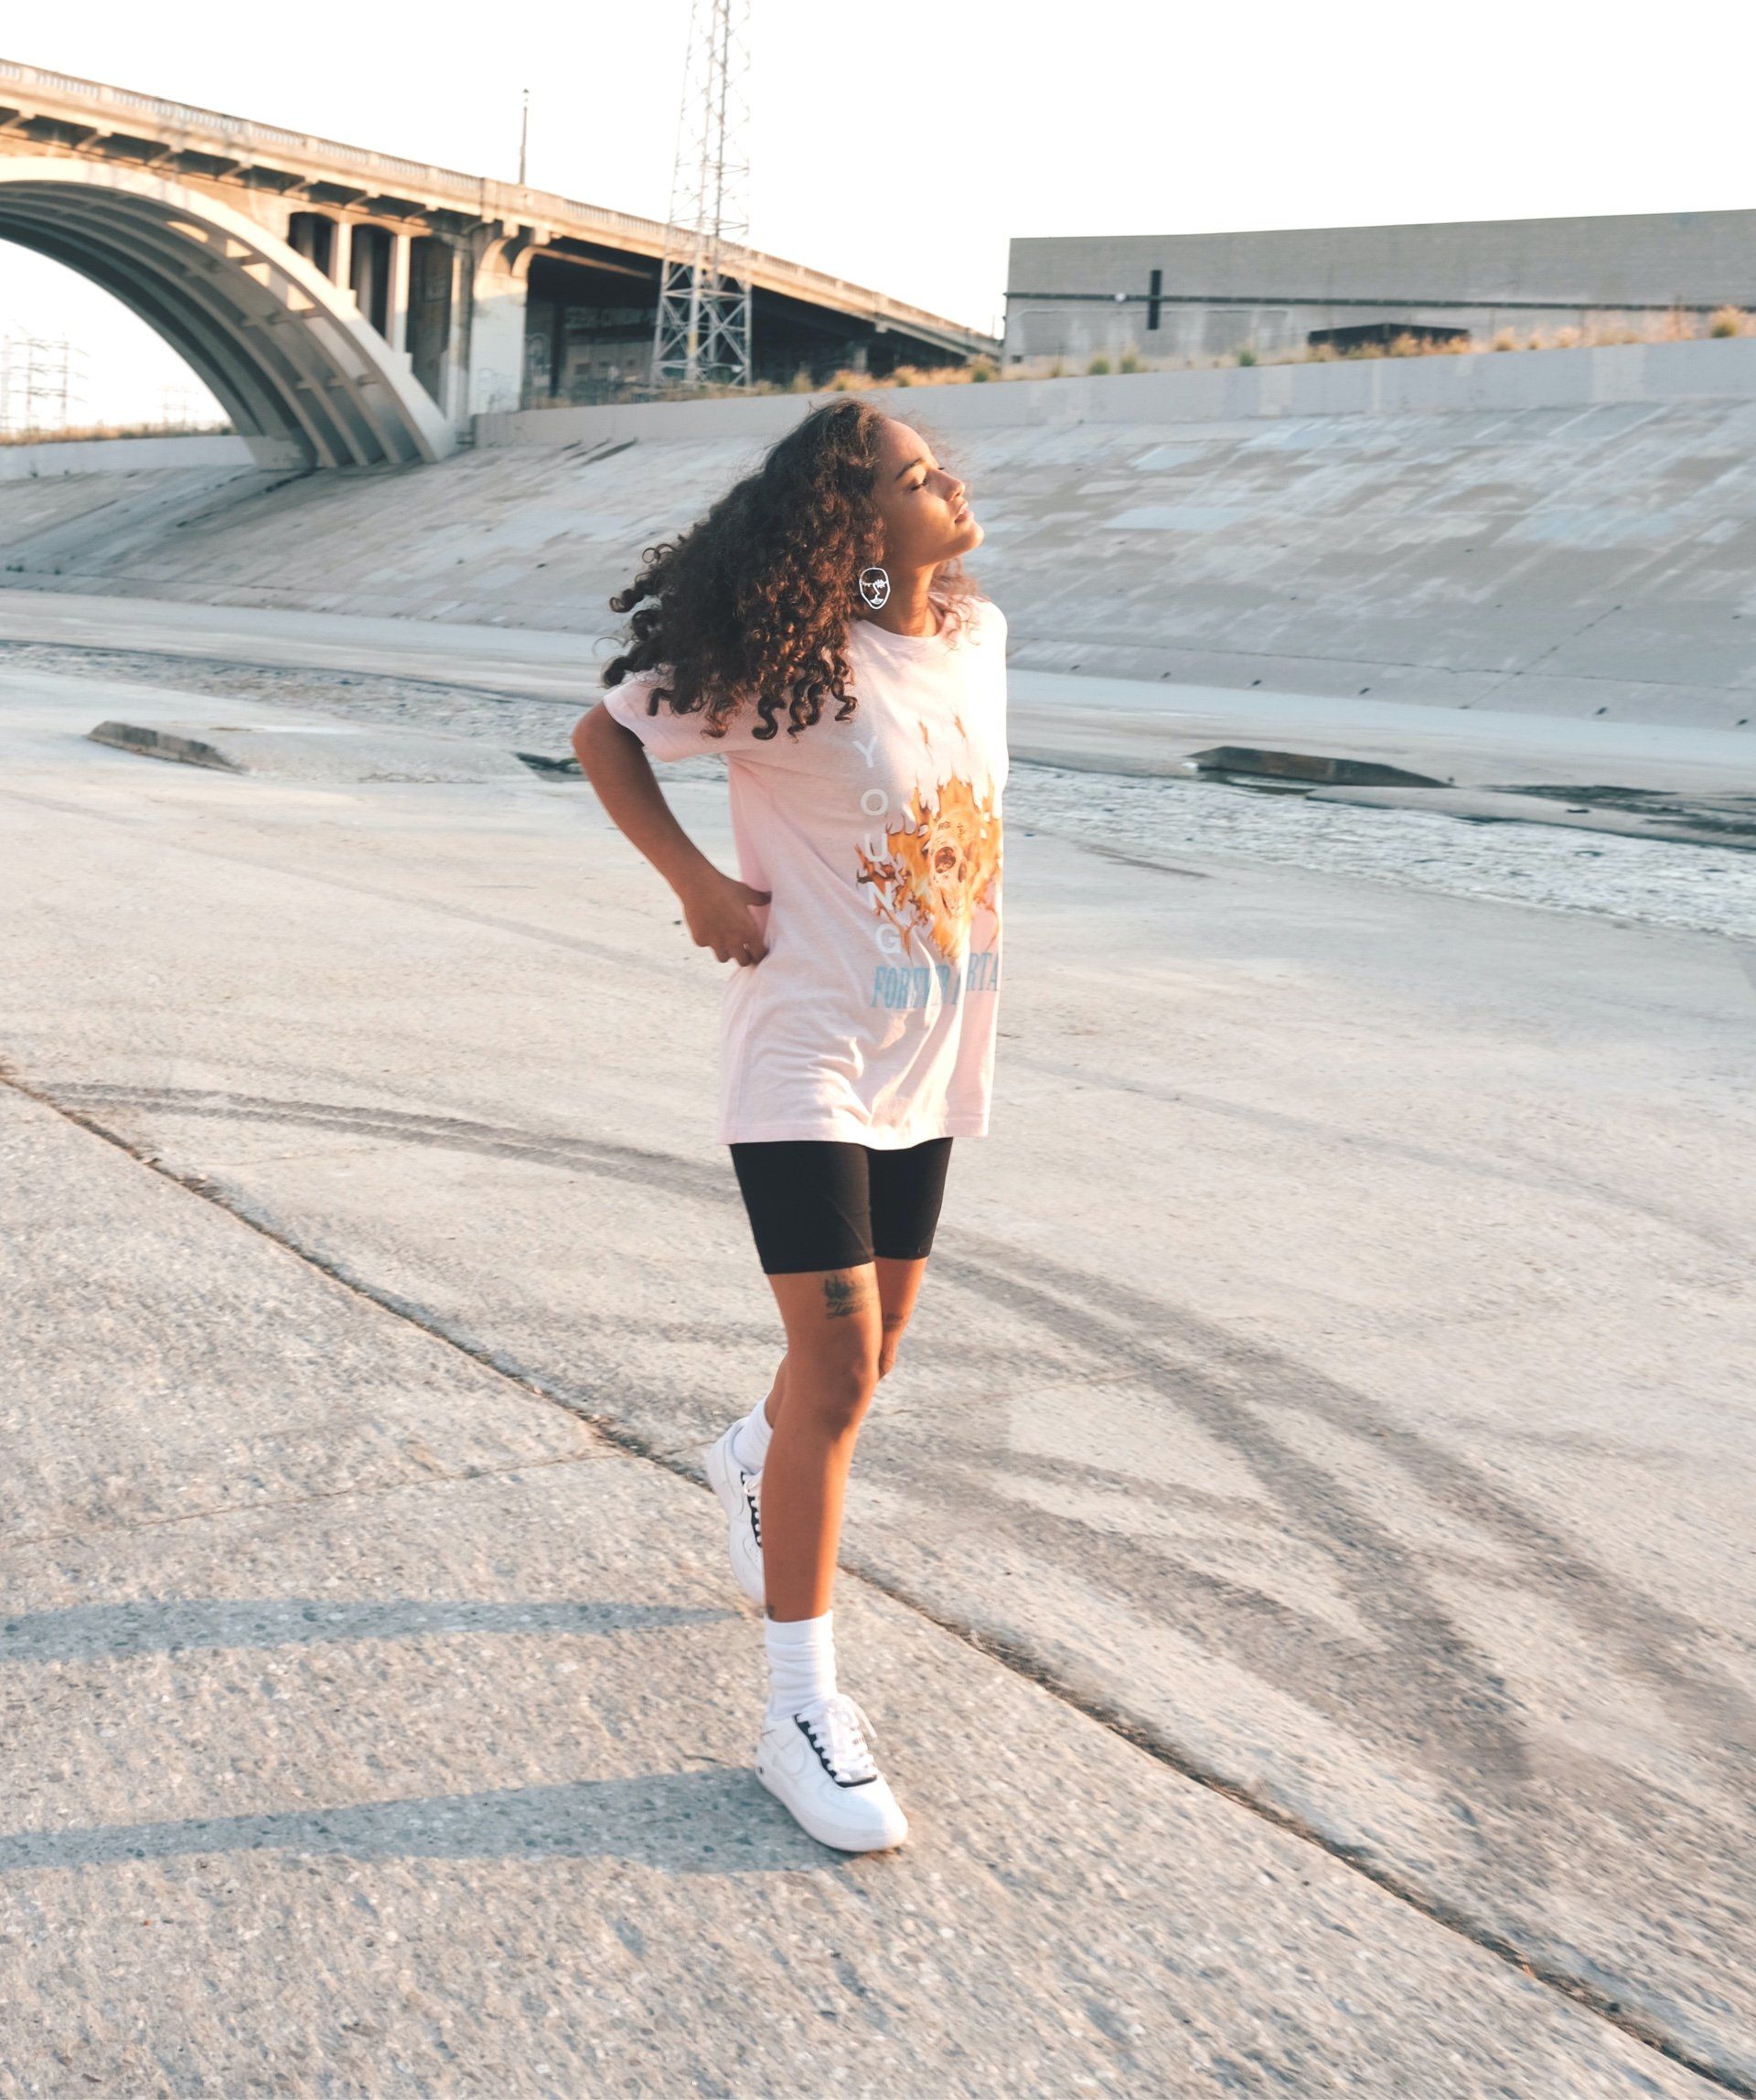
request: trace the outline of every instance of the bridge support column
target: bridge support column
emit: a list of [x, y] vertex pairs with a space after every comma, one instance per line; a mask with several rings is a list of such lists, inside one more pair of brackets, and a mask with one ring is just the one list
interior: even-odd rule
[[328, 274], [332, 282], [344, 295], [351, 296], [352, 245], [353, 224], [344, 217], [336, 220]]
[[525, 232], [508, 236], [498, 228], [476, 259], [469, 298], [467, 415], [515, 410], [522, 404], [524, 383], [527, 277], [534, 245]]
[[411, 238], [407, 233], [397, 233], [391, 236], [390, 251], [390, 278], [388, 302], [389, 328], [388, 338], [391, 348], [399, 353], [409, 350], [410, 273]]
[[440, 406], [454, 428], [464, 429], [468, 416], [470, 338], [471, 334], [471, 289], [474, 274], [474, 252], [467, 245], [446, 243], [444, 251], [449, 289], [448, 330], [442, 376]]

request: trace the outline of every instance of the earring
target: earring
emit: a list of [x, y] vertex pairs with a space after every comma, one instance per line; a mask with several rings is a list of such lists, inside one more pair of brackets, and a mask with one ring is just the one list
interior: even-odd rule
[[875, 609], [882, 608], [887, 601], [890, 591], [890, 580], [886, 570], [881, 566], [873, 565], [861, 570], [858, 579], [858, 585], [862, 597], [868, 605]]

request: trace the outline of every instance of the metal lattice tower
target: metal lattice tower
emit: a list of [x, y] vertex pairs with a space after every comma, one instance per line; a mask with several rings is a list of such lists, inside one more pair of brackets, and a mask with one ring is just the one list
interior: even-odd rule
[[0, 435], [16, 436], [70, 427], [80, 391], [80, 356], [66, 338], [45, 338], [9, 329], [0, 338]]
[[743, 244], [748, 234], [747, 95], [749, 0], [692, 0], [689, 48], [654, 335], [652, 378], [655, 387], [747, 386], [751, 379], [751, 285], [726, 251]]

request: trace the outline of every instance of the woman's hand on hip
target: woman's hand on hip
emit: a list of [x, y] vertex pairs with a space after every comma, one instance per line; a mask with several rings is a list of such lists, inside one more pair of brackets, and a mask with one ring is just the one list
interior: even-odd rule
[[734, 960], [741, 965], [755, 965], [766, 957], [766, 948], [751, 908], [769, 904], [772, 893], [760, 891], [710, 866], [679, 893], [690, 935], [695, 944], [709, 948], [720, 961]]

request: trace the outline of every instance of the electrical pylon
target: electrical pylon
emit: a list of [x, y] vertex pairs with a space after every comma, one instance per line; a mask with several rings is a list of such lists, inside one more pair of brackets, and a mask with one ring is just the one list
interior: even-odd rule
[[16, 435], [64, 429], [71, 424], [73, 409], [79, 399], [81, 357], [67, 338], [37, 338], [9, 330], [0, 339], [0, 434]]
[[689, 48], [654, 335], [652, 377], [655, 387], [747, 386], [752, 377], [750, 281], [741, 248], [748, 235], [747, 79], [750, 0], [691, 0]]

